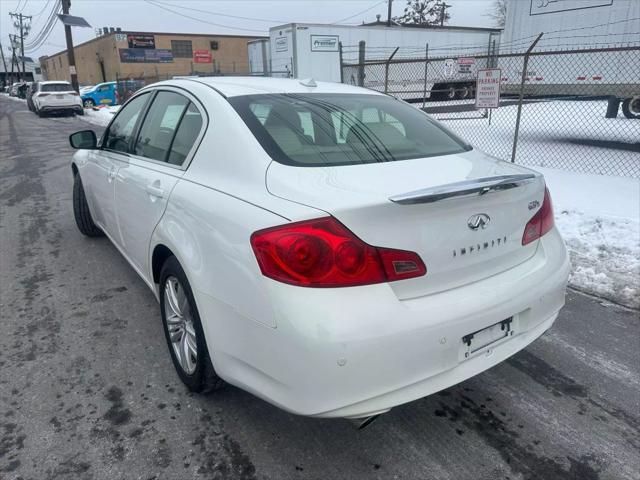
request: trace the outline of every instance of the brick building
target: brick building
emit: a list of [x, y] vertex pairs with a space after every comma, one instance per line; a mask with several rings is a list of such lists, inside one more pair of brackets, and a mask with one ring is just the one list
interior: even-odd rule
[[[210, 73], [227, 74], [249, 72], [247, 42], [261, 38], [256, 36], [192, 34], [120, 31], [106, 34], [78, 45], [74, 49], [79, 85], [89, 85], [124, 78], [158, 77], [165, 78], [177, 75], [203, 74]], [[40, 62], [44, 77], [49, 80], [70, 80], [66, 50], [50, 56], [40, 57]]]

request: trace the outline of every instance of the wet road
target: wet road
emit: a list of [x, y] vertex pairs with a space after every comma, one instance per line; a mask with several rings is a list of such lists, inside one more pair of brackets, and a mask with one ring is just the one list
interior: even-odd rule
[[359, 479], [604, 479], [640, 479], [640, 321], [637, 314], [570, 291], [566, 306], [552, 330], [529, 348], [488, 372], [433, 396], [394, 409], [364, 431], [356, 431], [346, 421], [309, 419], [290, 415], [232, 386], [210, 396], [191, 395], [183, 388], [172, 367], [161, 328], [159, 309], [152, 294], [107, 239], [87, 239], [77, 232], [72, 215], [69, 132], [92, 127], [79, 118], [40, 118], [27, 111], [25, 104], [0, 96], [0, 425], [0, 478], [9, 480], [82, 479]]

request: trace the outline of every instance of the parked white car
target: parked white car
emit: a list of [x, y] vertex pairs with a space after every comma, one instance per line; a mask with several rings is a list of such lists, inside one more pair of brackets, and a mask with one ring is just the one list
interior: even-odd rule
[[32, 95], [32, 99], [35, 111], [41, 117], [49, 113], [75, 113], [82, 116], [84, 112], [82, 101], [78, 92], [75, 91], [69, 82], [61, 81], [44, 81], [38, 83], [36, 90]]
[[71, 145], [80, 149], [73, 157], [74, 211], [79, 230], [90, 237], [105, 233], [157, 296], [170, 353], [180, 379], [193, 391], [213, 389], [227, 381], [288, 411], [309, 416], [356, 418], [363, 424], [393, 407], [437, 392], [485, 371], [530, 344], [551, 327], [563, 305], [570, 261], [554, 222], [550, 196], [540, 173], [489, 157], [471, 147], [418, 109], [383, 94], [342, 84], [263, 78], [172, 79], [142, 89], [120, 109], [99, 142], [89, 129], [70, 136]]

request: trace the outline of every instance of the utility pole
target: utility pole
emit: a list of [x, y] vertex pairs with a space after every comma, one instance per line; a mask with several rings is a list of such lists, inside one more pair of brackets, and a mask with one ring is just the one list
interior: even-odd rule
[[24, 37], [28, 35], [30, 27], [26, 27], [23, 22], [24, 19], [31, 21], [32, 17], [30, 16], [26, 16], [21, 13], [9, 13], [10, 16], [18, 19], [18, 23], [15, 23], [16, 28], [19, 28], [20, 33], [19, 37], [20, 39], [20, 43], [22, 63], [22, 71], [24, 76], [26, 70], [25, 68], [24, 45]]
[[440, 26], [443, 26], [444, 24], [446, 9], [450, 7], [451, 5], [446, 4], [446, 2], [443, 2], [441, 7]]
[[[20, 69], [18, 56], [16, 55], [17, 37], [16, 35], [11, 35], [10, 33], [9, 37], [11, 45], [12, 53], [11, 76], [11, 83], [14, 83], [16, 80], [16, 76], [18, 80], [24, 80], [24, 79], [20, 73]], [[14, 64], [17, 70], [17, 75], [14, 75]]]
[[[79, 91], [78, 81], [76, 68], [75, 63], [75, 59], [73, 43], [72, 37], [71, 26], [66, 24], [64, 25], [67, 49], [67, 54], [72, 87], [75, 91]], [[71, 0], [62, 0], [62, 10], [64, 15], [68, 15], [71, 4]]]
[[391, 25], [392, 13], [392, 4], [393, 0], [387, 0], [388, 2], [388, 10], [387, 23], [387, 27], [390, 27]]
[[0, 42], [0, 55], [2, 56], [2, 60], [4, 69], [4, 76], [2, 84], [2, 86], [6, 85], [7, 81], [8, 69], [7, 71], [6, 61], [3, 49], [2, 50], [2, 45]]

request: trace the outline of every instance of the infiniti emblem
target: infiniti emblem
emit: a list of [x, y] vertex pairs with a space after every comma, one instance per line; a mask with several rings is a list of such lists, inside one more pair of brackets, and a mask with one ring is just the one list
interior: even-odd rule
[[485, 229], [490, 222], [490, 218], [487, 214], [482, 213], [476, 214], [470, 217], [467, 222], [468, 227], [472, 230]]

